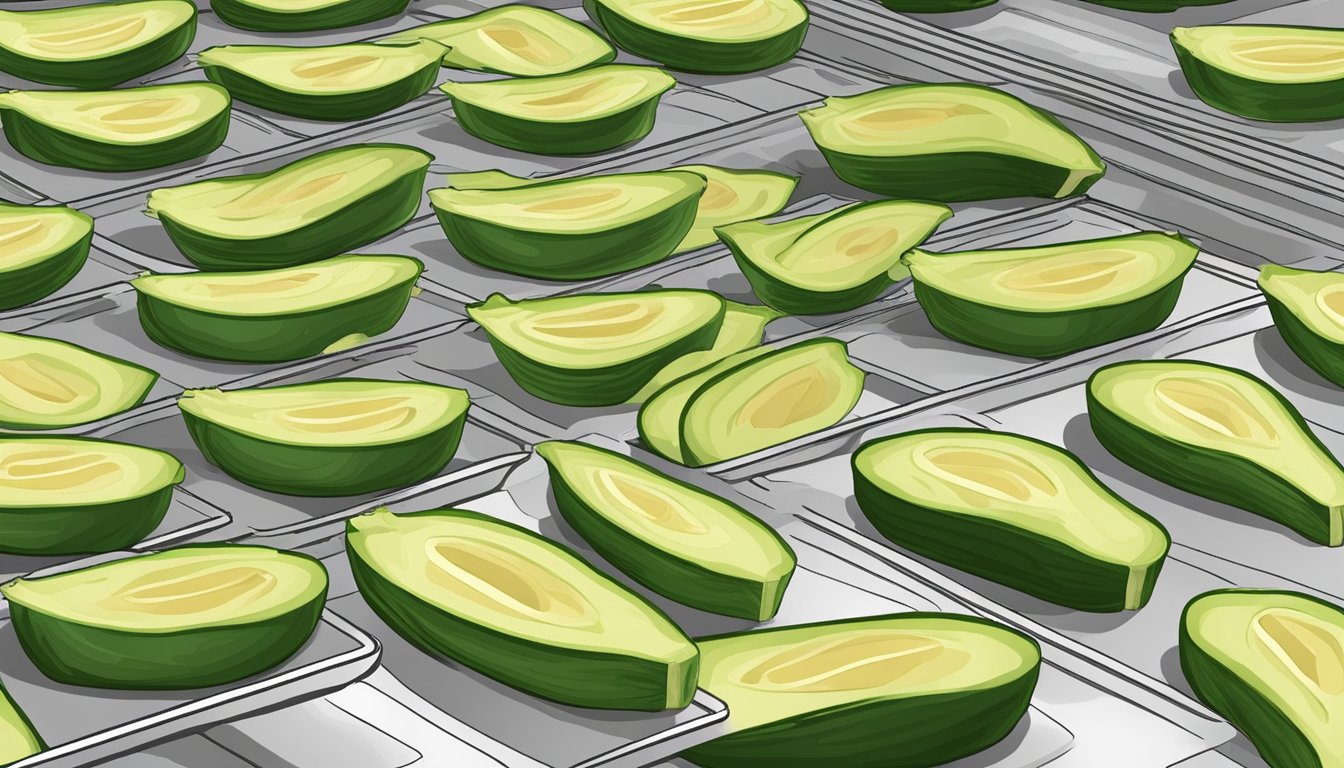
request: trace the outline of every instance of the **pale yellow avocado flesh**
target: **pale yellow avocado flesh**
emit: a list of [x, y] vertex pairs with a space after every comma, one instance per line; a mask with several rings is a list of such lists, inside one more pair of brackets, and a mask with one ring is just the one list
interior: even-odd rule
[[1259, 280], [1260, 287], [1267, 293], [1275, 297], [1315, 333], [1338, 343], [1344, 344], [1344, 274], [1332, 272], [1317, 272], [1273, 266], [1263, 268]]
[[795, 0], [620, 0], [603, 3], [603, 8], [626, 17], [640, 25], [679, 37], [715, 42], [738, 43], [769, 39], [808, 22], [806, 7]]
[[238, 45], [209, 48], [198, 56], [198, 65], [227, 68], [277, 89], [293, 93], [318, 95], [376, 90], [405, 79], [438, 62], [445, 49], [440, 43], [423, 41], [395, 45], [360, 43], [317, 47]]
[[1344, 78], [1344, 29], [1235, 25], [1212, 25], [1196, 27], [1177, 27], [1171, 32], [1175, 41], [1205, 63], [1242, 78], [1281, 84], [1326, 82]]
[[522, 5], [507, 5], [456, 19], [433, 23], [396, 33], [386, 40], [432, 39], [451, 48], [443, 60], [444, 66], [500, 72], [521, 76], [541, 76], [565, 73], [614, 58], [614, 51], [606, 41], [581, 24], [547, 9]]
[[7, 765], [43, 751], [43, 745], [38, 739], [35, 733], [26, 726], [4, 692], [0, 688], [0, 765]]
[[100, 4], [18, 12], [0, 11], [0, 46], [20, 54], [49, 61], [76, 61], [105, 58], [133, 50], [174, 30], [192, 18], [192, 5], [175, 0], [143, 0], [133, 4]]
[[214, 389], [185, 391], [178, 403], [182, 410], [204, 420], [271, 443], [322, 446], [368, 446], [403, 442], [443, 428], [461, 415], [469, 403], [465, 390], [413, 382], [337, 381], [301, 385], [228, 391]]
[[647, 66], [604, 64], [569, 74], [527, 79], [514, 79], [465, 83], [445, 82], [439, 89], [453, 98], [492, 112], [530, 121], [571, 123], [595, 119], [624, 111], [660, 95], [675, 86], [675, 80], [663, 70]]
[[215, 546], [164, 551], [55, 576], [31, 580], [21, 579], [0, 587], [6, 599], [40, 613], [53, 614], [71, 622], [114, 630], [149, 634], [178, 632], [200, 626], [224, 626], [259, 622], [288, 612], [293, 606], [314, 599], [327, 585], [326, 575], [315, 561], [266, 548]]
[[0, 421], [6, 421], [11, 413], [31, 424], [59, 427], [90, 422], [122, 411], [139, 401], [157, 377], [143, 369], [106, 358], [74, 345], [50, 339], [0, 332]]
[[83, 506], [93, 498], [102, 503], [143, 497], [146, 488], [158, 489], [181, 479], [182, 465], [172, 455], [142, 447], [89, 440], [61, 438], [20, 438], [0, 441], [0, 508]]
[[0, 273], [22, 268], [72, 246], [87, 235], [92, 226], [92, 219], [71, 209], [22, 206], [12, 206], [0, 203]]
[[688, 171], [704, 176], [708, 183], [699, 201], [696, 217], [691, 229], [676, 248], [676, 252], [688, 251], [718, 242], [715, 227], [774, 214], [786, 205], [798, 182], [797, 177], [766, 171], [737, 170], [705, 165], [686, 165], [667, 169], [667, 172]]
[[227, 90], [210, 83], [178, 83], [167, 85], [106, 91], [12, 91], [0, 94], [0, 108], [14, 109], [33, 120], [69, 133], [85, 136], [102, 143], [133, 145], [157, 143], [187, 133], [229, 108], [230, 100]]

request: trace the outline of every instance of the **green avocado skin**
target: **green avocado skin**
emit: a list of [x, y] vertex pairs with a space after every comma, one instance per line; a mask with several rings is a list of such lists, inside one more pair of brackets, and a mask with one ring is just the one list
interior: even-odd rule
[[[1020, 197], [1055, 198], [1070, 174], [1068, 170], [1025, 158], [984, 152], [949, 152], [901, 157], [879, 157], [853, 154], [818, 145], [831, 168], [841, 180], [866, 191], [888, 197], [949, 203]], [[1071, 196], [1082, 195], [1103, 174], [1099, 173], [1084, 180], [1072, 191]]]
[[[1100, 372], [1112, 366], [1103, 366], [1093, 373], [1087, 387], [1087, 411], [1093, 432], [1102, 446], [1123, 462], [1145, 474], [1182, 490], [1257, 514], [1285, 525], [1313, 542], [1330, 546], [1329, 511], [1285, 479], [1252, 462], [1230, 453], [1199, 449], [1146, 430], [1126, 420], [1107, 408], [1094, 394], [1092, 383]], [[1294, 407], [1276, 391], [1265, 385], [1288, 411], [1310, 439], [1329, 455]]]
[[755, 295], [767, 306], [790, 315], [819, 315], [845, 312], [861, 307], [875, 300], [888, 290], [895, 282], [884, 272], [859, 285], [841, 291], [814, 291], [799, 287], [771, 275], [760, 269], [745, 255], [732, 237], [721, 234], [720, 238], [727, 246], [739, 269], [747, 279]]
[[[129, 548], [138, 543], [158, 527], [171, 503], [174, 485], [169, 485], [142, 496], [116, 502], [52, 508], [0, 508], [0, 552], [8, 554], [49, 556], [105, 553]], [[179, 471], [178, 482], [183, 478]]]
[[[681, 753], [681, 757], [705, 768], [817, 768], [821, 766], [844, 766], [848, 768], [931, 768], [983, 750], [1007, 737], [1027, 711], [1039, 674], [1039, 664], [1026, 674], [1002, 686], [986, 689], [852, 703], [806, 714], [800, 718], [766, 724], [721, 737]], [[915, 612], [901, 615], [908, 618], [943, 617], [947, 614]]]
[[145, 170], [170, 166], [208, 155], [224, 143], [230, 125], [230, 109], [226, 108], [218, 114], [184, 134], [169, 140], [143, 146], [129, 146], [98, 141], [56, 129], [34, 120], [16, 110], [0, 110], [0, 118], [6, 138], [15, 150], [32, 160], [49, 165], [101, 172], [121, 172]]
[[310, 120], [338, 122], [363, 120], [391, 111], [427, 93], [437, 78], [440, 66], [437, 60], [407, 77], [374, 90], [364, 90], [341, 94], [319, 95], [291, 93], [223, 66], [207, 66], [203, 68], [208, 79], [226, 88], [237, 101], [282, 114]]
[[[668, 671], [664, 665], [612, 654], [559, 649], [531, 642], [449, 614], [382, 576], [363, 557], [354, 546], [346, 547], [357, 590], [376, 614], [404, 639], [427, 653], [446, 656], [508, 686], [557, 703], [581, 707], [646, 711], [666, 710]], [[690, 701], [699, 675], [694, 668], [686, 677], [686, 688], [680, 699]], [[536, 535], [520, 527], [492, 519], [495, 525], [506, 525], [530, 536]], [[401, 516], [442, 515], [441, 511], [433, 510]], [[486, 517], [455, 509], [451, 514], [469, 517]], [[356, 530], [347, 525], [347, 536]], [[690, 663], [698, 665], [698, 657]]]
[[883, 6], [890, 10], [899, 12], [930, 13], [952, 12], [970, 10], [989, 6], [994, 4], [998, 0], [879, 0]]
[[656, 97], [611, 115], [595, 119], [570, 123], [548, 123], [531, 121], [493, 112], [457, 99], [452, 99], [456, 117], [464, 130], [472, 136], [504, 148], [549, 156], [577, 156], [601, 153], [642, 139], [652, 130], [659, 101]]
[[1326, 339], [1315, 333], [1299, 319], [1297, 315], [1279, 299], [1267, 291], [1262, 291], [1270, 309], [1274, 324], [1287, 345], [1293, 353], [1318, 374], [1338, 386], [1344, 387], [1344, 345]]
[[190, 19], [174, 30], [142, 46], [111, 56], [82, 61], [51, 61], [26, 57], [0, 46], [0, 70], [33, 82], [91, 90], [100, 90], [115, 86], [168, 65], [184, 55], [195, 38], [197, 27], [197, 14], [194, 4], [183, 2], [194, 9]]
[[740, 74], [772, 68], [791, 60], [801, 48], [809, 26], [807, 21], [779, 35], [765, 40], [735, 43], [710, 42], [673, 35], [634, 23], [620, 14], [606, 10], [600, 0], [584, 0], [584, 8], [589, 18], [596, 22], [619, 47], [636, 55], [659, 63], [672, 70], [704, 74]]
[[[856, 502], [865, 516], [882, 535], [907, 550], [1056, 604], [1089, 612], [1123, 612], [1130, 569], [1124, 565], [1097, 560], [1061, 542], [1003, 522], [953, 513], [920, 505], [883, 491], [859, 469], [857, 459], [863, 448], [851, 458]], [[1139, 601], [1139, 608], [1150, 599], [1165, 557], [1148, 570]], [[1163, 528], [1159, 523], [1128, 503], [1129, 508]], [[902, 434], [906, 436], [924, 431], [945, 434], [947, 429], [931, 429]], [[1097, 478], [1080, 463], [1093, 482]]]
[[1219, 110], [1250, 119], [1273, 122], [1306, 122], [1334, 120], [1344, 118], [1344, 78], [1315, 83], [1267, 83], [1239, 76], [1206, 63], [1177, 42], [1173, 36], [1172, 43], [1182, 70], [1190, 87], [1203, 102]]
[[377, 293], [348, 303], [316, 309], [306, 313], [269, 316], [247, 316], [216, 314], [172, 303], [142, 292], [137, 295], [137, 312], [146, 335], [157, 344], [194, 357], [237, 362], [264, 363], [293, 361], [322, 354], [333, 343], [353, 333], [371, 337], [387, 331], [395, 326], [407, 308], [416, 279], [416, 275]]
[[93, 232], [91, 227], [89, 232], [77, 242], [45, 259], [15, 270], [0, 270], [0, 310], [14, 309], [36, 302], [54, 293], [67, 284], [80, 272], [87, 260]]
[[360, 25], [403, 13], [410, 0], [349, 0], [338, 5], [305, 12], [291, 13], [270, 11], [238, 0], [210, 0], [212, 10], [228, 25], [241, 29], [266, 32], [298, 32], [334, 29]]

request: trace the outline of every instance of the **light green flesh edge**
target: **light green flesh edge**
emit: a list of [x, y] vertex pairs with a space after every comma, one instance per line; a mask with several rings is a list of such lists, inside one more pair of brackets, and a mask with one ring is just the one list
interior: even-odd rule
[[1301, 322], [1321, 338], [1337, 344], [1344, 344], [1344, 307], [1344, 273], [1307, 271], [1275, 265], [1265, 265], [1260, 271], [1258, 283], [1263, 292], [1275, 298]]

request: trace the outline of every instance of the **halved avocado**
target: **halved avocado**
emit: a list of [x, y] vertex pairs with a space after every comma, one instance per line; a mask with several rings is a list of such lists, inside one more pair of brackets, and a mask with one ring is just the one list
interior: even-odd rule
[[9, 765], [45, 750], [47, 747], [33, 725], [4, 688], [0, 686], [0, 765]]
[[680, 440], [684, 461], [687, 466], [702, 466], [732, 459], [816, 432], [839, 422], [855, 407], [863, 391], [864, 372], [848, 361], [846, 344], [833, 339], [821, 338], [781, 348], [741, 363], [710, 378], [691, 395], [680, 418]]
[[108, 552], [131, 547], [153, 531], [162, 520], [170, 504], [174, 487], [184, 479], [184, 467], [174, 456], [161, 451], [109, 441], [62, 437], [14, 437], [0, 440], [0, 552], [28, 555], [64, 555]]
[[227, 91], [214, 83], [191, 82], [103, 91], [12, 91], [0, 93], [0, 118], [6, 137], [15, 150], [36, 162], [91, 171], [116, 172], [143, 170], [173, 165], [207, 155], [222, 145], [229, 128], [231, 100]]
[[275, 112], [312, 120], [352, 121], [370, 118], [401, 106], [429, 92], [438, 76], [439, 60], [446, 49], [442, 44], [428, 40], [385, 43], [354, 43], [326, 46], [291, 46], [235, 45], [208, 48], [199, 54], [197, 61], [209, 79], [227, 88], [236, 100]]
[[854, 96], [828, 98], [822, 106], [803, 111], [801, 117], [812, 138], [840, 179], [872, 193], [894, 198], [954, 202], [1027, 196], [1063, 198], [1084, 193], [1106, 170], [1098, 154], [1052, 116], [1003, 91], [972, 83], [894, 85]]
[[325, 497], [364, 494], [412, 484], [438, 474], [452, 459], [460, 442], [471, 400], [464, 390], [429, 383], [340, 378], [311, 383], [227, 391], [215, 389], [185, 391], [178, 402], [190, 435], [207, 460], [246, 485], [277, 493]]
[[1324, 121], [1344, 118], [1344, 29], [1291, 26], [1221, 25], [1173, 28], [1170, 38], [1182, 70], [1192, 90], [1204, 103], [1230, 113], [1259, 120], [1282, 122]]
[[700, 196], [696, 217], [691, 229], [674, 250], [678, 253], [696, 249], [719, 242], [714, 228], [724, 225], [773, 215], [784, 208], [798, 183], [800, 177], [764, 170], [733, 169], [707, 165], [686, 165], [667, 169], [666, 172], [690, 171], [705, 177], [707, 181], [705, 192]]
[[93, 233], [93, 218], [71, 208], [59, 206], [22, 206], [0, 202], [0, 310], [16, 308], [45, 298], [67, 284], [82, 268], [86, 262]]
[[774, 530], [735, 504], [609, 450], [570, 441], [547, 441], [536, 446], [537, 453], [547, 462], [556, 505], [562, 516], [601, 556], [642, 585], [666, 597], [701, 610], [756, 621], [766, 621], [775, 615], [797, 560], [791, 548]]
[[1244, 371], [1189, 360], [1158, 360], [1116, 363], [1094, 371], [1087, 385], [1088, 414], [1098, 441], [1116, 457], [1144, 473], [1189, 492], [1256, 513], [1291, 528], [1312, 541], [1330, 546], [1344, 545], [1344, 469], [1320, 442], [1296, 408], [1271, 386]]
[[993, 4], [998, 0], [880, 0], [881, 4], [889, 10], [900, 12], [929, 13], [956, 12], [986, 7]]
[[441, 61], [444, 67], [526, 77], [561, 74], [608, 62], [615, 58], [615, 51], [604, 39], [582, 24], [551, 10], [532, 6], [512, 4], [488, 9], [466, 16], [414, 27], [389, 36], [385, 40], [405, 40], [428, 39], [442, 43], [451, 48]]
[[138, 365], [58, 340], [12, 333], [0, 333], [0, 428], [22, 430], [68, 428], [100, 420], [138, 406], [158, 379], [158, 374]]
[[658, 62], [674, 70], [711, 74], [745, 73], [774, 67], [790, 60], [801, 47], [810, 23], [806, 6], [797, 0], [717, 0], [713, 2], [698, 0], [584, 0], [585, 11], [618, 46], [638, 56]]
[[711, 348], [682, 355], [666, 365], [656, 374], [628, 402], [643, 402], [679, 379], [707, 368], [728, 357], [761, 344], [765, 327], [769, 322], [780, 317], [781, 313], [771, 308], [757, 305], [750, 305], [725, 300], [726, 309], [719, 332]]
[[989, 620], [955, 614], [911, 612], [736, 633], [699, 640], [702, 686], [729, 706], [728, 733], [682, 754], [693, 763], [710, 768], [817, 768], [821, 766], [935, 766], [984, 750], [1009, 734], [1025, 714], [1036, 686], [1041, 661], [1039, 645], [1028, 636]]
[[493, 293], [486, 301], [466, 306], [469, 316], [483, 327], [501, 364], [523, 390], [541, 399], [566, 405], [585, 406], [617, 405], [628, 400], [668, 363], [687, 353], [711, 348], [718, 334], [726, 309], [723, 298], [703, 290], [649, 290], [629, 293], [596, 293], [517, 301]]
[[222, 685], [255, 675], [283, 663], [308, 641], [324, 608], [328, 579], [322, 563], [305, 555], [258, 546], [227, 544], [191, 545], [123, 559], [42, 578], [22, 578], [0, 586], [0, 592], [8, 601], [12, 623], [26, 655], [44, 675], [63, 684], [129, 690], [174, 690]]
[[409, 4], [409, 0], [210, 0], [211, 9], [226, 23], [236, 28], [266, 32], [300, 32], [356, 26], [401, 14]]
[[1046, 246], [949, 253], [909, 252], [903, 259], [914, 279], [915, 295], [933, 327], [960, 342], [1008, 354], [1041, 357], [1057, 356], [1153, 330], [1165, 322], [1177, 303], [1185, 276], [1194, 263], [1200, 248], [1177, 233], [1142, 232]]
[[692, 397], [702, 385], [724, 372], [773, 351], [772, 347], [750, 347], [718, 359], [699, 369], [690, 372], [660, 388], [643, 402], [637, 416], [637, 428], [641, 441], [654, 452], [681, 465], [690, 463], [682, 446], [681, 419]]
[[1105, 487], [1076, 456], [1053, 445], [1018, 435], [981, 430], [948, 428], [911, 431], [865, 443], [852, 457], [856, 503], [876, 529], [890, 540], [921, 555], [1055, 603], [1086, 611], [1138, 610], [1150, 599], [1171, 540], [1162, 525]]
[[444, 82], [439, 88], [452, 99], [455, 115], [465, 132], [501, 147], [544, 155], [586, 155], [607, 151], [643, 138], [652, 130], [660, 97], [677, 83], [670, 75], [656, 67], [613, 64], [603, 64], [567, 74], [478, 82]]
[[1207, 592], [1189, 601], [1181, 618], [1178, 644], [1182, 671], [1196, 695], [1243, 732], [1270, 766], [1281, 767], [1344, 765], [1344, 736], [1337, 725], [1344, 716], [1344, 611], [1336, 605], [1299, 592], [1245, 589], [1224, 589]]
[[900, 263], [903, 254], [920, 244], [953, 214], [945, 205], [892, 200], [842, 206], [838, 211], [806, 219], [806, 228], [800, 232], [797, 220], [776, 225], [756, 220], [716, 228], [717, 235], [729, 247], [739, 268], [751, 283], [754, 293], [763, 303], [790, 314], [823, 314], [850, 311], [874, 300], [906, 274]]
[[132, 0], [38, 10], [0, 12], [0, 70], [34, 82], [87, 89], [106, 89], [174, 62], [185, 53], [196, 35], [197, 9], [191, 0]]
[[348, 520], [346, 531], [347, 552], [358, 589], [371, 608], [401, 636], [427, 653], [444, 655], [500, 682], [539, 697], [574, 706], [653, 711], [685, 708], [695, 692], [700, 660], [695, 644], [659, 610], [593, 567], [570, 550], [521, 527], [466, 510], [444, 509], [397, 515], [381, 508]]
[[359, 144], [318, 152], [268, 172], [240, 175], [153, 190], [148, 197], [147, 214], [158, 219], [175, 244], [193, 264], [204, 270], [224, 271], [257, 270], [294, 266], [342, 254], [399, 229], [418, 212], [426, 173], [433, 156], [419, 149], [397, 144]]
[[1304, 362], [1323, 377], [1340, 386], [1344, 386], [1344, 274], [1333, 272], [1317, 272], [1266, 264], [1260, 271], [1258, 284], [1267, 301], [1276, 326], [1287, 345]]
[[243, 362], [283, 362], [319, 355], [342, 339], [357, 335], [365, 339], [392, 329], [404, 313], [424, 265], [418, 260], [402, 256], [349, 255], [289, 268], [251, 272], [167, 274], [147, 275], [130, 281], [136, 291], [138, 315], [146, 334], [159, 345], [196, 357]]
[[707, 186], [705, 177], [689, 172], [649, 172], [598, 175], [539, 182], [511, 188], [481, 189], [433, 189], [428, 195], [449, 240], [462, 257], [491, 269], [547, 280], [579, 280], [611, 275], [656, 263], [672, 254], [695, 220], [698, 201]]

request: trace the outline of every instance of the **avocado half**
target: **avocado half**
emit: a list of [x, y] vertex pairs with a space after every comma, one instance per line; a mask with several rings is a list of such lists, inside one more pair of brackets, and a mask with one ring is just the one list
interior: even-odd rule
[[763, 622], [775, 616], [797, 561], [792, 549], [774, 530], [739, 506], [615, 452], [578, 442], [546, 441], [535, 448], [548, 465], [552, 492], [561, 515], [602, 557], [648, 589], [689, 606], [709, 612]]
[[726, 2], [705, 3], [698, 0], [585, 0], [584, 9], [618, 46], [640, 57], [658, 62], [673, 70], [710, 74], [730, 74], [750, 72], [778, 66], [793, 58], [801, 47], [809, 25], [809, 13], [800, 0], [733, 0]]
[[1203, 102], [1223, 111], [1253, 119], [1278, 122], [1300, 122], [1344, 119], [1344, 29], [1291, 26], [1218, 25], [1174, 28], [1170, 39], [1190, 87]]
[[915, 296], [931, 323], [942, 334], [965, 343], [1003, 353], [1034, 357], [1054, 357], [1153, 330], [1167, 319], [1177, 303], [1185, 277], [1199, 253], [1199, 247], [1176, 233], [1141, 232], [1132, 234], [1037, 247], [942, 253], [914, 250], [902, 257], [914, 281]]
[[1105, 171], [1104, 163], [1089, 146], [1050, 115], [1005, 92], [990, 87], [964, 83], [895, 85], [848, 97], [829, 97], [822, 106], [803, 111], [800, 118], [838, 178], [877, 195], [910, 200], [925, 200], [945, 203], [1017, 197], [1063, 198], [1083, 194]]
[[46, 338], [12, 333], [0, 333], [0, 428], [20, 430], [64, 429], [101, 420], [140, 405], [158, 379], [158, 373], [129, 362], [103, 355], [73, 344]]
[[207, 155], [222, 145], [229, 128], [231, 101], [227, 90], [212, 83], [190, 82], [102, 91], [12, 91], [0, 93], [0, 122], [11, 147], [28, 158], [44, 164], [103, 172], [121, 172], [166, 167]]
[[616, 64], [602, 64], [566, 74], [477, 82], [444, 82], [439, 89], [451, 98], [455, 116], [465, 131], [479, 139], [509, 149], [545, 155], [587, 155], [607, 151], [641, 139], [652, 130], [660, 97], [675, 86], [676, 80], [657, 67]]
[[12, 11], [0, 10], [0, 70], [39, 83], [93, 90], [112, 87], [170, 64], [185, 53], [196, 35], [197, 9], [191, 0], [135, 0], [37, 10]]
[[328, 580], [322, 564], [308, 556], [258, 546], [226, 544], [189, 545], [40, 578], [22, 578], [1, 586], [18, 639], [30, 661], [48, 678], [69, 685], [128, 690], [164, 690], [198, 688], [224, 684], [247, 678], [283, 663], [308, 641], [324, 607]]
[[27, 717], [4, 688], [0, 686], [0, 765], [8, 765], [43, 751], [47, 748], [41, 737]]
[[1182, 670], [1195, 695], [1241, 730], [1268, 764], [1275, 767], [1326, 766], [1344, 763], [1344, 738], [1337, 725], [1344, 712], [1344, 610], [1335, 604], [1298, 592], [1226, 588], [1205, 593], [1188, 602], [1181, 619], [1178, 645]]
[[444, 509], [397, 515], [380, 508], [347, 521], [346, 549], [359, 592], [378, 616], [407, 641], [429, 653], [446, 656], [500, 682], [538, 697], [573, 706], [651, 711], [684, 708], [696, 690], [699, 654], [694, 643], [659, 610], [593, 567], [570, 550], [521, 527], [466, 510]]
[[148, 275], [133, 279], [140, 322], [147, 335], [160, 345], [194, 357], [243, 362], [285, 362], [322, 354], [344, 338], [370, 338], [393, 328], [404, 314], [424, 265], [419, 260], [401, 256], [347, 255], [294, 267], [253, 272], [199, 273]]
[[615, 58], [615, 51], [607, 41], [584, 25], [552, 10], [526, 5], [510, 4], [492, 8], [462, 17], [426, 24], [396, 33], [382, 39], [386, 41], [429, 39], [443, 44], [450, 49], [441, 61], [444, 67], [499, 74], [530, 77], [561, 74], [608, 62]]
[[729, 706], [728, 734], [686, 751], [682, 756], [705, 768], [817, 768], [821, 766], [937, 766], [983, 750], [1007, 736], [1024, 716], [1036, 686], [1041, 661], [1039, 645], [1030, 637], [989, 620], [954, 614], [913, 612], [744, 632], [701, 639], [701, 686]]
[[925, 429], [867, 442], [852, 457], [855, 499], [867, 519], [888, 539], [918, 554], [1058, 604], [1086, 611], [1110, 612], [1141, 609], [1151, 595], [1170, 544], [1170, 536], [1159, 523], [1105, 487], [1077, 457], [1053, 445], [1018, 435], [975, 429]]
[[16, 205], [0, 202], [0, 310], [17, 308], [43, 299], [68, 284], [86, 263], [93, 233], [93, 219], [69, 207]]
[[207, 180], [175, 187], [155, 189], [149, 194], [146, 213], [160, 221], [170, 238], [188, 260], [201, 269], [215, 271], [249, 271], [295, 266], [342, 254], [397, 230], [419, 210], [425, 175], [433, 156], [419, 149], [397, 144], [358, 144], [314, 153], [270, 171]]
[[1344, 386], [1344, 274], [1332, 272], [1317, 272], [1267, 264], [1259, 271], [1258, 284], [1268, 303], [1276, 327], [1290, 349], [1304, 362], [1323, 377], [1339, 386]]
[[1290, 528], [1314, 542], [1330, 546], [1344, 545], [1344, 469], [1320, 442], [1295, 407], [1270, 385], [1243, 371], [1207, 363], [1183, 360], [1118, 362], [1095, 370], [1087, 384], [1088, 415], [1099, 442], [1119, 459], [1150, 476], [1194, 494], [1253, 512]]
[[725, 311], [722, 323], [712, 347], [679, 356], [659, 370], [628, 402], [637, 403], [645, 401], [673, 383], [690, 375], [706, 369], [737, 353], [759, 346], [763, 339], [765, 328], [769, 322], [783, 316], [780, 312], [768, 307], [746, 304], [725, 300]]
[[228, 25], [242, 29], [265, 32], [301, 32], [357, 26], [401, 14], [409, 4], [409, 0], [210, 0], [211, 9]]

